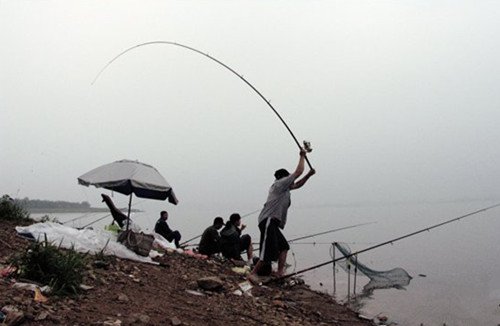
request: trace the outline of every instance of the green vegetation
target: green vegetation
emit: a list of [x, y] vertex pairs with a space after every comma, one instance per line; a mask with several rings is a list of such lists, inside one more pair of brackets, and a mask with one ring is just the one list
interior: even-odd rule
[[89, 202], [85, 201], [79, 203], [77, 202], [58, 201], [54, 201], [34, 199], [29, 199], [27, 196], [23, 199], [17, 199], [15, 200], [21, 202], [23, 207], [24, 207], [28, 210], [39, 209], [51, 209], [49, 210], [58, 209], [84, 210], [92, 208]]
[[[27, 196], [23, 199], [12, 199], [21, 206], [27, 211], [33, 214], [42, 214], [47, 213], [51, 214], [60, 213], [67, 213], [100, 212], [109, 212], [108, 207], [91, 207], [90, 203], [86, 201], [79, 202], [57, 201], [44, 200], [34, 199], [29, 199]], [[141, 211], [136, 209], [132, 209], [131, 212], [136, 212]], [[122, 211], [127, 208], [121, 208]]]
[[51, 286], [53, 294], [62, 296], [66, 295], [77, 294], [80, 289], [80, 284], [82, 283], [83, 273], [86, 263], [86, 255], [76, 252], [73, 248], [68, 250], [62, 250], [48, 242], [46, 237], [43, 242], [35, 242], [30, 245], [27, 251], [20, 256], [14, 259], [13, 263], [18, 269], [20, 277]]
[[29, 220], [29, 213], [21, 203], [11, 198], [7, 195], [3, 195], [0, 200], [0, 220], [18, 221], [23, 220]]

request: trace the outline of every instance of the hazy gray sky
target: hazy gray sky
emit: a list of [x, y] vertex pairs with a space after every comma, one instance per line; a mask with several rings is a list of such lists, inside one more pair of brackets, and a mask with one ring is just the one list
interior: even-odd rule
[[178, 47], [161, 45], [139, 48], [116, 61], [92, 87], [91, 82], [105, 63], [125, 49], [136, 44], [154, 40], [176, 41], [207, 52], [242, 74], [270, 100], [300, 140], [311, 140], [314, 150], [309, 157], [318, 173], [305, 188], [294, 195], [294, 204], [303, 206], [499, 197], [500, 155], [498, 147], [500, 112], [500, 1], [129, 1], [14, 1], [0, 1], [0, 178], [1, 192], [16, 197], [90, 202], [98, 206], [100, 190], [77, 185], [77, 177], [95, 167], [120, 159], [136, 159], [155, 166], [174, 188], [180, 200], [179, 206], [243, 211], [262, 206], [275, 168], [294, 168], [299, 154], [292, 138], [263, 101], [238, 78], [205, 57]]

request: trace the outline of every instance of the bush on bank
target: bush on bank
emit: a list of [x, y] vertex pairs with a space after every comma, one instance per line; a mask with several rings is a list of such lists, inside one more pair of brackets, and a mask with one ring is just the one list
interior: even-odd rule
[[29, 214], [27, 210], [18, 202], [13, 199], [7, 195], [5, 195], [0, 198], [0, 220], [14, 221], [29, 220]]

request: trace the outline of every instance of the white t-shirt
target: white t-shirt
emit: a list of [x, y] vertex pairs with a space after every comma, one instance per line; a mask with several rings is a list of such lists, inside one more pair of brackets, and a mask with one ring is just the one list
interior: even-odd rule
[[290, 186], [294, 183], [295, 179], [295, 175], [290, 175], [275, 181], [271, 186], [269, 192], [266, 202], [258, 218], [258, 223], [260, 223], [267, 218], [274, 218], [280, 220], [280, 228], [284, 228], [287, 218], [287, 212], [289, 207], [291, 203], [290, 194]]

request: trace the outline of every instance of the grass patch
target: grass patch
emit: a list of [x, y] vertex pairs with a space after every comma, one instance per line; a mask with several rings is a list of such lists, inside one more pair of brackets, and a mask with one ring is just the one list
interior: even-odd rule
[[85, 268], [87, 255], [76, 252], [74, 249], [62, 250], [48, 242], [46, 237], [43, 242], [35, 242], [30, 245], [27, 251], [15, 259], [13, 263], [18, 267], [20, 277], [50, 286], [53, 294], [62, 296], [67, 295], [73, 295], [79, 293]]
[[16, 201], [9, 196], [5, 195], [0, 198], [0, 220], [15, 221], [24, 221], [29, 220], [29, 214], [27, 210], [17, 201]]

